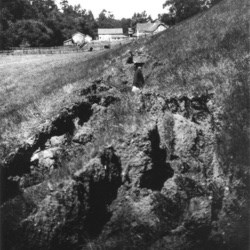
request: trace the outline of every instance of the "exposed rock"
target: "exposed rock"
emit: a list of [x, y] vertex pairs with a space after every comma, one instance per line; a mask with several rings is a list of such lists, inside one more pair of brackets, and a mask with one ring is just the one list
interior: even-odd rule
[[18, 245], [19, 249], [55, 249], [62, 248], [66, 249], [70, 246], [74, 246], [80, 241], [78, 232], [82, 226], [81, 216], [79, 217], [82, 207], [78, 197], [78, 192], [74, 181], [70, 180], [60, 184], [57, 188], [57, 190], [49, 195], [41, 202], [36, 212], [28, 217], [27, 219], [23, 220], [21, 225], [22, 231], [19, 232], [25, 240], [25, 245]]
[[[247, 78], [247, 51], [243, 52], [247, 46], [243, 25], [238, 29], [238, 23], [243, 23], [238, 14], [246, 3], [229, 0], [220, 3], [209, 10], [215, 14], [208, 23], [218, 28], [217, 22], [224, 24], [219, 32], [220, 36], [213, 32], [210, 39], [200, 39], [199, 35], [185, 33], [187, 29], [183, 24], [175, 26], [165, 34], [171, 35], [171, 40], [166, 39], [163, 33], [144, 40], [136, 40], [131, 43], [136, 56], [144, 57], [145, 88], [138, 94], [130, 93], [134, 71], [133, 65], [126, 64], [128, 45], [105, 55], [103, 73], [88, 80], [85, 86], [75, 92], [77, 102], [63, 108], [58, 114], [39, 127], [39, 132], [28, 140], [5, 159], [3, 169], [1, 165], [1, 187], [6, 189], [1, 208], [4, 245], [6, 249], [18, 249], [22, 250], [41, 249], [171, 249], [183, 250], [238, 249], [247, 250], [249, 243], [249, 159], [248, 155], [249, 135], [249, 104]], [[237, 22], [230, 15], [230, 25], [226, 28], [224, 18], [238, 3]], [[206, 28], [209, 12], [197, 17]], [[174, 34], [184, 34], [179, 37], [180, 44], [187, 46], [176, 47]], [[194, 22], [190, 29], [196, 31], [199, 27]], [[224, 9], [220, 15], [219, 8]]]
[[191, 219], [189, 220], [199, 221], [200, 223], [209, 225], [209, 224], [211, 220], [211, 201], [209, 198], [205, 197], [195, 197], [190, 200], [188, 211], [188, 215], [187, 216]]
[[197, 136], [197, 126], [189, 120], [185, 119], [183, 116], [176, 114], [174, 116], [174, 130], [175, 136], [174, 134], [175, 139], [174, 144], [174, 149], [175, 155], [177, 155], [182, 158], [185, 159], [191, 156], [192, 154], [192, 150], [194, 143], [195, 145], [195, 140]]
[[[129, 249], [146, 249], [148, 246], [151, 239], [157, 238], [158, 234], [163, 231], [168, 231], [172, 226], [171, 222], [173, 217], [175, 214], [171, 202], [158, 192], [154, 192], [143, 189], [135, 189], [129, 193], [124, 190], [120, 190], [117, 201], [112, 204], [113, 215], [106, 226], [103, 236], [104, 247], [108, 249], [123, 249], [125, 243]], [[144, 241], [140, 240], [144, 238]]]
[[58, 154], [60, 154], [60, 150], [62, 150], [58, 147], [53, 147], [55, 148], [51, 148], [41, 151], [39, 151], [33, 154], [33, 155], [31, 158], [31, 162], [32, 164], [36, 164], [43, 167], [47, 169], [49, 169], [55, 165]]
[[97, 91], [100, 92], [104, 92], [109, 90], [113, 88], [104, 84], [99, 84], [97, 87]]
[[88, 201], [89, 210], [86, 216], [85, 228], [90, 236], [95, 236], [100, 233], [102, 229], [105, 224], [109, 219], [111, 215], [109, 211], [108, 207], [111, 203], [116, 197], [117, 191], [121, 184], [121, 164], [119, 158], [115, 154], [115, 150], [112, 147], [104, 149], [99, 158], [93, 159], [85, 166], [80, 170], [75, 173], [74, 178], [84, 189], [83, 197]]
[[[220, 227], [213, 221], [218, 221], [226, 210], [224, 198], [229, 191], [224, 191], [223, 186], [225, 182], [220, 179], [223, 174], [218, 157], [215, 153], [213, 132], [210, 113], [213, 109], [206, 110], [207, 100], [203, 97], [193, 97], [181, 96], [170, 98], [165, 98], [156, 93], [149, 91], [144, 91], [139, 100], [133, 99], [133, 103], [140, 103], [140, 109], [135, 108], [135, 115], [140, 115], [142, 111], [150, 114], [150, 118], [141, 123], [139, 130], [126, 129], [123, 137], [112, 141], [111, 146], [99, 149], [97, 154], [86, 163], [82, 160], [78, 162], [77, 170], [73, 175], [73, 180], [54, 182], [46, 179], [57, 166], [57, 160], [62, 159], [62, 146], [67, 150], [72, 150], [71, 155], [75, 152], [71, 147], [82, 147], [94, 145], [95, 141], [100, 135], [96, 134], [98, 122], [103, 121], [99, 119], [108, 115], [109, 105], [118, 101], [122, 96], [113, 89], [109, 89], [107, 93], [100, 95], [88, 95], [89, 104], [79, 105], [74, 112], [70, 110], [46, 127], [42, 135], [38, 135], [38, 140], [43, 143], [40, 148], [27, 156], [29, 165], [30, 173], [19, 178], [20, 187], [25, 188], [25, 198], [22, 202], [24, 211], [15, 223], [15, 231], [8, 227], [8, 232], [19, 235], [14, 243], [6, 242], [9, 247], [17, 246], [21, 249], [63, 249], [76, 248], [80, 246], [88, 246], [89, 240], [93, 241], [94, 246], [98, 245], [98, 240], [102, 241], [102, 246], [108, 249], [121, 249], [125, 246], [132, 249], [202, 249], [204, 242], [209, 241], [211, 245], [220, 245], [223, 240], [222, 222]], [[41, 196], [26, 205], [26, 199], [32, 192], [32, 187], [28, 187], [39, 183], [33, 191]], [[35, 148], [32, 144], [22, 152], [32, 152]], [[205, 113], [204, 119], [196, 115], [196, 111]], [[69, 124], [74, 129], [66, 130], [65, 124]], [[13, 200], [11, 204], [18, 204], [18, 200]], [[132, 118], [133, 127], [136, 119]], [[28, 210], [30, 205], [35, 210]], [[215, 243], [218, 237], [220, 243]]]
[[77, 143], [83, 144], [87, 144], [86, 143], [91, 141], [93, 136], [92, 133], [91, 129], [88, 127], [84, 126], [82, 127], [77, 131], [72, 140]]
[[[119, 159], [115, 154], [114, 148], [107, 148], [102, 151], [99, 158], [93, 159], [73, 176], [75, 180], [69, 180], [54, 184], [47, 182], [45, 186], [47, 190], [37, 205], [37, 209], [32, 212], [28, 211], [18, 218], [19, 222], [16, 222], [19, 228], [8, 228], [9, 233], [14, 231], [19, 235], [15, 242], [5, 242], [5, 245], [20, 249], [67, 249], [78, 246], [88, 240], [88, 237], [92, 237], [99, 233], [103, 226], [111, 216], [107, 206], [116, 198], [117, 191], [121, 183], [121, 168]], [[31, 192], [27, 192], [22, 203], [24, 206]], [[42, 186], [38, 190], [45, 190]], [[10, 202], [17, 204], [14, 200]], [[36, 205], [30, 204], [34, 207]]]
[[140, 185], [143, 189], [143, 187], [149, 188], [153, 190], [161, 190], [165, 181], [169, 178], [173, 176], [173, 170], [170, 165], [169, 163], [166, 163], [167, 153], [165, 148], [160, 148], [160, 136], [158, 131], [158, 127], [156, 126], [150, 131], [149, 132], [149, 138], [151, 145], [151, 150], [149, 153], [151, 159], [152, 165], [152, 169], [144, 172], [141, 178], [140, 179]]
[[169, 179], [165, 182], [161, 192], [167, 197], [171, 199], [171, 200], [175, 200], [178, 194], [178, 186], [176, 182], [175, 181], [175, 176], [173, 176], [173, 177]]
[[67, 142], [67, 138], [66, 135], [61, 135], [63, 136], [55, 136], [50, 138], [50, 143], [52, 147], [56, 147], [64, 144]]

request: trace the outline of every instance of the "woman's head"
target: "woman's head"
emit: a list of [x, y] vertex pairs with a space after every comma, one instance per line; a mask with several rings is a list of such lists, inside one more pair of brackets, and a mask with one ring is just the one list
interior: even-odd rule
[[134, 63], [135, 69], [139, 69], [138, 68], [142, 69], [143, 63]]

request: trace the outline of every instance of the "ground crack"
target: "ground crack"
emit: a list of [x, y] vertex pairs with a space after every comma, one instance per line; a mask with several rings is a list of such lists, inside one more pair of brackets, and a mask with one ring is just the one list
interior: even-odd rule
[[147, 188], [152, 190], [156, 190], [160, 191], [164, 185], [165, 181], [173, 176], [174, 172], [169, 163], [166, 162], [167, 154], [165, 149], [160, 148], [160, 137], [159, 132], [157, 126], [153, 130], [149, 132], [149, 139], [151, 143], [151, 145], [152, 151], [151, 149], [150, 155], [152, 162], [152, 169], [145, 172], [143, 174], [140, 180], [140, 187], [143, 188]]

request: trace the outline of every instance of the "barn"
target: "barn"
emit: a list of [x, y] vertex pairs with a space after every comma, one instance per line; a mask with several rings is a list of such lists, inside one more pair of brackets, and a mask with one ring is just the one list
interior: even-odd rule
[[133, 37], [134, 32], [132, 28], [128, 28], [128, 33], [129, 37]]
[[74, 45], [72, 39], [71, 38], [63, 42], [63, 45], [66, 46], [70, 46]]
[[85, 35], [80, 32], [76, 32], [78, 33], [74, 33], [72, 36], [72, 39], [74, 43], [74, 44], [81, 45], [85, 43]]
[[92, 37], [88, 35], [82, 34], [81, 32], [77, 32], [72, 35], [72, 38], [68, 39], [69, 40], [64, 41], [64, 46], [68, 46], [76, 44], [76, 45], [80, 46], [85, 44], [86, 43], [90, 43], [92, 41]]
[[88, 43], [89, 43], [93, 40], [91, 36], [87, 35], [85, 35], [85, 42]]
[[121, 28], [99, 28], [98, 31], [98, 39], [101, 41], [114, 41], [118, 40], [125, 39], [128, 37], [123, 34], [123, 29]]
[[142, 36], [153, 35], [165, 30], [166, 29], [169, 27], [165, 25], [165, 24], [159, 21], [152, 22], [150, 21], [146, 23], [137, 23], [136, 28], [136, 36], [138, 37]]

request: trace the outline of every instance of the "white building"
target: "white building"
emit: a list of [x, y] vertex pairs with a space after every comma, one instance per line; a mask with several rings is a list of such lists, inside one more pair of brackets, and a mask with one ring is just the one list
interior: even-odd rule
[[69, 40], [64, 41], [64, 45], [71, 45], [75, 44], [79, 46], [81, 46], [85, 44], [86, 43], [90, 43], [92, 41], [92, 37], [91, 37], [88, 35], [82, 34], [81, 32], [77, 32], [73, 34], [71, 39], [67, 39]]
[[87, 35], [85, 35], [85, 42], [88, 43], [89, 43], [93, 40], [91, 36]]
[[63, 45], [66, 46], [70, 46], [74, 45], [74, 44], [71, 38], [63, 42]]
[[165, 25], [165, 24], [159, 21], [154, 21], [156, 22], [151, 23], [151, 21], [150, 21], [146, 23], [137, 23], [136, 28], [136, 36], [138, 37], [142, 36], [153, 35], [165, 30], [169, 27]]
[[127, 38], [128, 37], [123, 34], [123, 29], [121, 28], [109, 28], [105, 29], [103, 28], [99, 28], [98, 31], [98, 39], [101, 41], [115, 41]]

